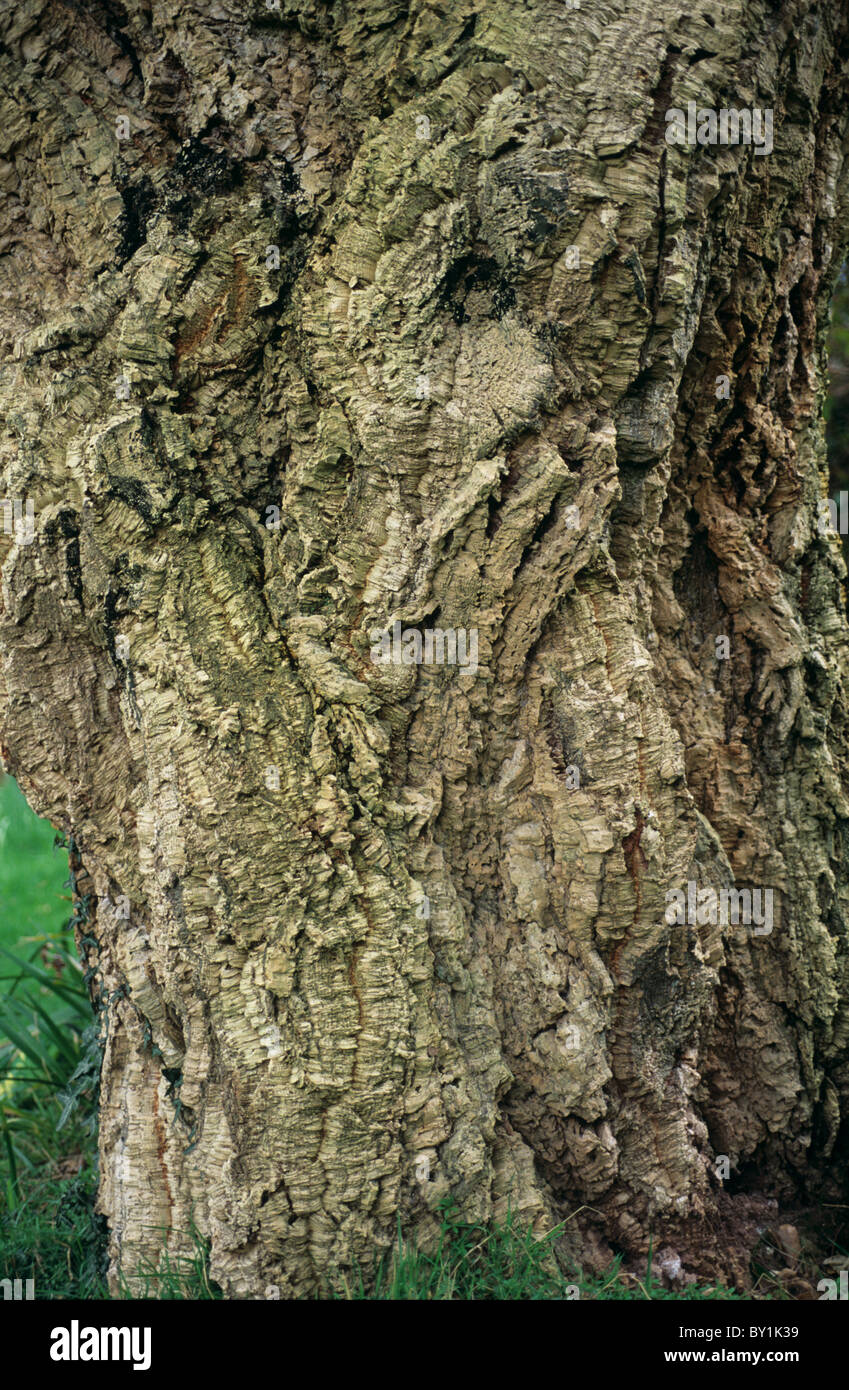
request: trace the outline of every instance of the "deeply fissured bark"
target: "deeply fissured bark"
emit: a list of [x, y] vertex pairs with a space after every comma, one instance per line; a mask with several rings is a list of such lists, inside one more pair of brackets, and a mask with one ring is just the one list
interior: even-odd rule
[[[816, 1201], [843, 1192], [847, 1114], [846, 637], [839, 542], [821, 531], [823, 322], [847, 238], [847, 20], [842, 0], [705, 0], [697, 15], [670, 3], [478, 5], [266, 4], [24, 2], [0, 18], [0, 307], [6, 496], [33, 500], [36, 534], [4, 537], [1, 702], [5, 760], [37, 810], [72, 832], [108, 1010], [101, 1104], [101, 1207], [109, 1218], [114, 1273], [200, 1234], [211, 1241], [211, 1271], [230, 1294], [309, 1293], [404, 1230], [427, 1242], [449, 1195], [468, 1219], [517, 1209], [540, 1228], [567, 1216], [565, 1251], [584, 1261], [665, 1241], [693, 1268], [744, 1279], [751, 1194]], [[774, 110], [774, 149], [668, 144], [665, 115], [689, 104]], [[772, 889], [773, 929], [667, 920], [667, 893], [688, 885]], [[474, 629], [480, 667], [374, 662], [374, 632]], [[734, 1197], [721, 1190], [716, 1156], [729, 1156]]]

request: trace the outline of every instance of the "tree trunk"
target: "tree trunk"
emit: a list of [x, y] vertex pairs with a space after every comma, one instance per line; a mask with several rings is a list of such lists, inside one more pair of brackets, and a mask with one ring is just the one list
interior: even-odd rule
[[[24, 0], [0, 17], [0, 297], [6, 513], [0, 641], [3, 757], [35, 809], [71, 834], [87, 956], [99, 966], [104, 1014], [100, 1205], [110, 1221], [113, 1278], [198, 1233], [211, 1242], [211, 1272], [229, 1295], [310, 1294], [405, 1233], [427, 1243], [446, 1197], [470, 1220], [517, 1210], [541, 1230], [566, 1217], [564, 1251], [587, 1265], [664, 1246], [691, 1271], [741, 1281], [765, 1205], [844, 1201], [848, 1103], [846, 630], [839, 539], [822, 525], [824, 322], [847, 239], [847, 15], [844, 0], [709, 0], [689, 13], [667, 0], [417, 4], [294, 0]], [[691, 104], [775, 114], [772, 141], [691, 143], [674, 122]], [[752, 890], [750, 922], [710, 911], [711, 892]]]

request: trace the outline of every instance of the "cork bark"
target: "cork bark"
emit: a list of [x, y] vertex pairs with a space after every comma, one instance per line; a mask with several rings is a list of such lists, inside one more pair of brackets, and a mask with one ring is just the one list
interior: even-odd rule
[[[467, 1219], [518, 1212], [541, 1231], [566, 1217], [564, 1252], [583, 1263], [666, 1244], [690, 1268], [744, 1281], [752, 1202], [844, 1202], [849, 1094], [847, 983], [847, 629], [840, 540], [817, 524], [824, 490], [824, 335], [830, 291], [846, 250], [849, 23], [843, 0], [656, 0], [413, 2], [288, 0], [24, 0], [0, 15], [0, 456], [6, 497], [32, 503], [33, 523], [2, 534], [2, 756], [36, 810], [69, 833], [106, 1011], [100, 1118], [101, 1206], [110, 1228], [113, 1279], [198, 1231], [210, 1244], [211, 1273], [231, 1296], [309, 1295], [404, 1232], [427, 1244], [448, 1195]], [[670, 143], [666, 112], [689, 105], [774, 111], [773, 148]], [[691, 885], [774, 891], [773, 927], [668, 920], [668, 893]], [[475, 631], [473, 665], [374, 661], [375, 632]]]

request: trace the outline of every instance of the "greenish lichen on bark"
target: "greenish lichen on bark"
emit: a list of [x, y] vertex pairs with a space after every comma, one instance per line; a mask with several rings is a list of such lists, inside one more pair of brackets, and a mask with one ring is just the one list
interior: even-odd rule
[[[516, 1209], [540, 1228], [567, 1215], [565, 1250], [588, 1263], [662, 1239], [693, 1268], [744, 1280], [749, 1216], [765, 1198], [822, 1200], [841, 1191], [847, 1105], [846, 631], [839, 546], [816, 525], [822, 485], [822, 333], [829, 293], [847, 242], [847, 20], [838, 2], [713, 3], [694, 16], [671, 4], [461, 5], [445, 17], [424, 6], [127, 3], [119, 16], [27, 0], [0, 21], [0, 321], [4, 339], [1, 454], [8, 496], [33, 499], [36, 538], [4, 537], [0, 697], [5, 759], [39, 812], [72, 831], [97, 898], [100, 963], [113, 996], [101, 1088], [101, 1205], [110, 1222], [113, 1268], [128, 1277], [165, 1231], [177, 1251], [193, 1223], [211, 1243], [212, 1272], [230, 1294], [308, 1294], [406, 1229], [427, 1242], [446, 1196], [470, 1219]], [[664, 112], [690, 103], [775, 108], [774, 150], [667, 144]], [[773, 887], [778, 905], [772, 933], [667, 920], [667, 891], [689, 883]], [[479, 669], [373, 662], [374, 633], [475, 629]], [[715, 1178], [715, 1155], [729, 1154], [739, 1181], [732, 1197]]]

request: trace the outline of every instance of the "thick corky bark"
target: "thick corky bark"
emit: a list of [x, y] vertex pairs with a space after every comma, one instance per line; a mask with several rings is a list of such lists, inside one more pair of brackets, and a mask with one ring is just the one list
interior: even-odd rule
[[[847, 17], [843, 0], [707, 0], [696, 9], [670, 0], [427, 4], [25, 0], [0, 18], [0, 305], [5, 496], [33, 500], [35, 537], [3, 536], [0, 703], [5, 760], [37, 810], [72, 833], [109, 1004], [101, 1100], [101, 1205], [110, 1222], [114, 1274], [196, 1227], [211, 1243], [211, 1271], [230, 1294], [309, 1293], [404, 1230], [427, 1242], [447, 1194], [469, 1218], [517, 1209], [540, 1228], [568, 1214], [566, 1250], [580, 1260], [668, 1245], [692, 1268], [743, 1279], [753, 1197], [840, 1201], [848, 1102], [846, 629], [839, 541], [817, 525], [823, 486], [823, 324], [847, 238]], [[670, 922], [666, 894], [689, 884], [773, 888], [774, 929]], [[774, 148], [669, 143], [666, 111], [697, 106], [774, 109]], [[374, 631], [475, 629], [479, 667], [374, 662]], [[716, 1179], [716, 1155], [730, 1156], [733, 1196]]]

